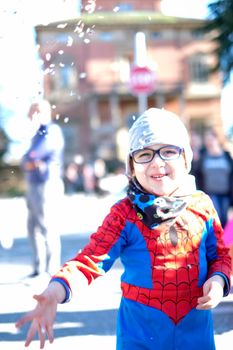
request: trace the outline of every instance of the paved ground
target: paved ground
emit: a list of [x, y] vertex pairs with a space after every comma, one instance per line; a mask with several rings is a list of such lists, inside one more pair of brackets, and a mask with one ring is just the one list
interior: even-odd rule
[[[17, 199], [9, 200], [0, 200], [1, 221], [0, 236], [3, 246], [0, 246], [0, 348], [4, 350], [23, 350], [26, 328], [17, 333], [14, 324], [21, 314], [32, 308], [34, 304], [32, 295], [41, 291], [47, 283], [46, 279], [41, 279], [29, 285], [22, 278], [30, 273], [30, 251], [27, 240], [25, 227], [26, 211], [23, 199]], [[47, 344], [45, 350], [63, 350], [66, 346], [70, 350], [94, 348], [104, 350], [115, 349], [115, 325], [117, 310], [120, 299], [120, 293], [119, 284], [121, 272], [121, 266], [118, 262], [111, 271], [103, 278], [98, 280], [67, 304], [59, 306], [55, 328], [55, 341], [53, 345]], [[65, 198], [64, 207], [64, 216], [61, 224], [62, 256], [63, 261], [74, 255], [79, 248], [83, 246], [88, 239], [88, 234], [96, 228], [108, 210], [110, 205], [116, 198], [108, 197], [100, 199], [79, 195]], [[215, 334], [217, 350], [233, 350], [233, 293], [213, 311], [215, 327]], [[39, 349], [39, 345], [36, 340], [29, 349], [33, 350]]]

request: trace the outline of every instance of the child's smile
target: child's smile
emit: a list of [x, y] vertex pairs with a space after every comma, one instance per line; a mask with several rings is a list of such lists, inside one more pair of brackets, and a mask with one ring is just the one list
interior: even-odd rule
[[[141, 185], [147, 192], [162, 196], [165, 195], [171, 195], [181, 184], [185, 174], [187, 174], [187, 171], [185, 161], [183, 154], [181, 154], [180, 157], [174, 160], [165, 161], [157, 155], [153, 158], [151, 162], [140, 164], [133, 162], [134, 174]], [[153, 145], [149, 148], [156, 150], [165, 145]]]

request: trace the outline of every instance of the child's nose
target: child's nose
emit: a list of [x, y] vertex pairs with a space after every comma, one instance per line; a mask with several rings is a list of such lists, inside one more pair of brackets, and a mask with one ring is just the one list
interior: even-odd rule
[[160, 157], [158, 153], [156, 153], [153, 158], [151, 162], [154, 164], [159, 164], [160, 165], [165, 163], [165, 161]]

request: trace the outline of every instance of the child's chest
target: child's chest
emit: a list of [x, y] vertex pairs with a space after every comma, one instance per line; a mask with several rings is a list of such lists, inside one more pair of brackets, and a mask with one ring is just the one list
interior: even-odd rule
[[139, 228], [147, 249], [151, 257], [152, 264], [157, 263], [166, 262], [173, 265], [175, 260], [177, 266], [177, 261], [184, 261], [187, 263], [197, 258], [200, 246], [204, 236], [205, 228], [205, 223], [203, 219], [195, 215], [191, 212], [185, 212], [185, 214], [176, 219], [176, 221], [172, 223], [162, 224], [154, 229], [147, 228], [143, 223], [139, 225]]

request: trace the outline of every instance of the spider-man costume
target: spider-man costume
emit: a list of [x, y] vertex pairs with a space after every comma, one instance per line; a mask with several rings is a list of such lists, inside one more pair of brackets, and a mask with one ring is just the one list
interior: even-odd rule
[[186, 207], [171, 225], [164, 223], [152, 229], [142, 221], [130, 199], [126, 197], [114, 205], [97, 232], [91, 235], [89, 244], [73, 259], [65, 264], [61, 271], [52, 278], [64, 284], [69, 299], [72, 276], [72, 271], [77, 269], [82, 272], [90, 283], [97, 277], [105, 274], [111, 267], [119, 256], [125, 269], [121, 278], [122, 298], [117, 321], [117, 349], [138, 350], [192, 350], [196, 349], [215, 350], [211, 311], [207, 310], [203, 311], [196, 310], [197, 300], [202, 294], [203, 283], [214, 274], [220, 274], [225, 280], [224, 296], [229, 293], [230, 285], [231, 261], [222, 239], [223, 232], [216, 212], [208, 196], [197, 190], [191, 197]]

